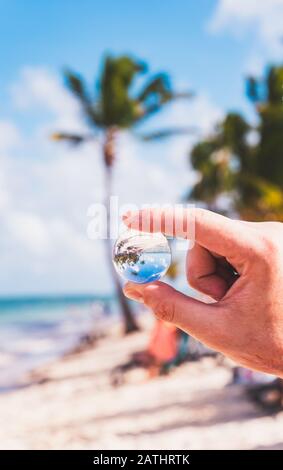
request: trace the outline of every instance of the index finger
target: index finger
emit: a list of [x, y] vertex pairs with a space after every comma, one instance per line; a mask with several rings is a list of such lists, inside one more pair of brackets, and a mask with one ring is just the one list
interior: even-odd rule
[[213, 212], [204, 209], [194, 208], [182, 208], [178, 207], [178, 209], [171, 208], [165, 209], [157, 209], [153, 208], [127, 213], [123, 218], [124, 223], [130, 228], [146, 232], [161, 232], [168, 236], [183, 238], [188, 239], [193, 235], [196, 242], [210, 251], [217, 253], [225, 257], [231, 257], [231, 253], [239, 252], [239, 249], [243, 253], [250, 249], [254, 240], [254, 235], [237, 220], [233, 220]]

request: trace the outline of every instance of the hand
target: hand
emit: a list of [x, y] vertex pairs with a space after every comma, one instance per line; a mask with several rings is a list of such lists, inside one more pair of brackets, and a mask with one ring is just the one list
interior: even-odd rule
[[127, 227], [142, 230], [141, 221], [147, 220], [147, 231], [153, 231], [151, 227], [161, 222], [161, 231], [165, 232], [167, 217], [174, 217], [174, 226], [166, 235], [179, 237], [178, 228], [190, 218], [189, 210], [195, 216], [195, 247], [188, 251], [186, 269], [188, 282], [195, 289], [210, 296], [216, 302], [207, 304], [191, 298], [177, 291], [163, 282], [144, 284], [127, 283], [123, 291], [127, 297], [142, 302], [153, 310], [156, 316], [166, 321], [171, 322], [208, 346], [222, 353], [242, 366], [283, 377], [283, 224], [275, 222], [254, 223], [232, 220], [204, 209], [185, 209], [174, 216], [172, 212], [150, 209], [126, 214], [123, 219]]

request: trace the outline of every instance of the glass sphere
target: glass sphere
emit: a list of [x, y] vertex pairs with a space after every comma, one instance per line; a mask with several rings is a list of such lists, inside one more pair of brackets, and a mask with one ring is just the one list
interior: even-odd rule
[[113, 262], [118, 273], [125, 279], [132, 282], [141, 283], [148, 283], [158, 280], [165, 274], [171, 263], [171, 253], [169, 244], [165, 236], [160, 233], [150, 233], [140, 232], [133, 230], [127, 230], [118, 238], [114, 246], [113, 257]]

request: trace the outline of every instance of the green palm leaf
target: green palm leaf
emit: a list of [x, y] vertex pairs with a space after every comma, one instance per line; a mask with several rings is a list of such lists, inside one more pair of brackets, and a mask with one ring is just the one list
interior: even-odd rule
[[180, 127], [178, 128], [171, 128], [159, 130], [152, 132], [151, 132], [144, 134], [140, 134], [139, 137], [142, 140], [146, 142], [153, 141], [157, 141], [162, 139], [176, 136], [192, 134], [196, 134], [198, 131], [198, 129], [194, 127]]
[[66, 85], [69, 89], [84, 105], [86, 104], [90, 104], [91, 101], [86, 89], [85, 83], [80, 75], [68, 69], [65, 69], [64, 74], [65, 81]]
[[60, 132], [56, 132], [56, 133], [51, 134], [51, 140], [56, 141], [64, 141], [76, 146], [90, 140], [92, 140], [95, 138], [91, 135], [84, 135], [69, 133]]

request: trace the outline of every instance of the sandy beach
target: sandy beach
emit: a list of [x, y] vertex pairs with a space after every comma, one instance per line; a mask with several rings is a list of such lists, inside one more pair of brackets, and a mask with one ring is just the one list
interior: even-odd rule
[[145, 347], [148, 335], [148, 325], [143, 331], [126, 337], [121, 337], [118, 326], [105, 338], [100, 340], [94, 348], [71, 354], [33, 372], [33, 380], [42, 382], [0, 396], [0, 412], [2, 425], [0, 429], [0, 449], [283, 449], [283, 412], [273, 416], [266, 416], [246, 399], [241, 386], [227, 386], [232, 375], [226, 365], [217, 365], [215, 359], [207, 358], [197, 362], [187, 362], [167, 376], [149, 380], [143, 369], [127, 373], [126, 383], [116, 387], [111, 386], [111, 370], [128, 359], [130, 354]]

